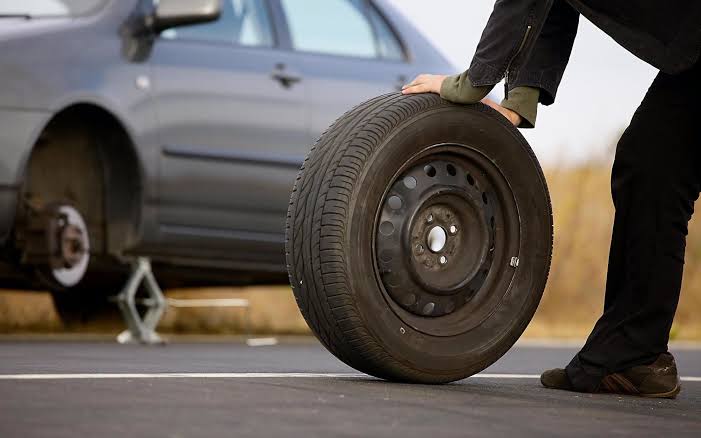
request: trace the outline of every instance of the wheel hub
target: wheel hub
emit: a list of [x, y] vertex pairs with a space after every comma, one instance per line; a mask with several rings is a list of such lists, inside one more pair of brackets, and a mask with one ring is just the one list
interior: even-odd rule
[[49, 256], [48, 267], [54, 280], [63, 286], [67, 287], [77, 284], [82, 278], [86, 271], [89, 260], [89, 250], [90, 246], [88, 232], [85, 222], [79, 212], [73, 207], [66, 205], [52, 207], [48, 212], [46, 236]]
[[444, 248], [446, 243], [447, 235], [444, 229], [440, 226], [435, 226], [429, 231], [427, 240], [427, 244], [430, 250], [435, 253], [439, 253]]
[[382, 283], [392, 299], [407, 311], [425, 317], [436, 317], [451, 314], [466, 304], [485, 282], [492, 263], [495, 237], [494, 208], [489, 202], [490, 194], [483, 190], [461, 159], [442, 156], [421, 162], [411, 167], [394, 182], [382, 201], [376, 237], [376, 255]]
[[65, 223], [65, 218], [62, 218], [61, 223], [58, 227], [57, 240], [55, 244], [59, 250], [56, 259], [57, 264], [64, 268], [69, 269], [78, 264], [84, 256], [86, 251], [85, 242], [85, 237], [82, 229], [75, 225]]

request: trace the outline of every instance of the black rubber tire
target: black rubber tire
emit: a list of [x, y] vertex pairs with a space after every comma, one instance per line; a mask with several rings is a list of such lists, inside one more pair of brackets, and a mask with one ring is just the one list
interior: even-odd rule
[[[552, 248], [552, 211], [546, 182], [538, 161], [523, 136], [500, 115], [485, 105], [453, 105], [432, 94], [404, 96], [394, 93], [375, 98], [356, 107], [337, 120], [319, 139], [306, 159], [293, 189], [287, 219], [286, 258], [290, 280], [298, 306], [313, 332], [327, 349], [345, 363], [365, 373], [389, 380], [422, 383], [442, 383], [458, 380], [480, 372], [506, 353], [524, 331], [539, 304], [549, 273]], [[392, 304], [375, 273], [372, 238], [378, 206], [402, 163], [425, 147], [444, 143], [467, 145], [487, 157], [500, 171], [508, 183], [518, 210], [518, 268], [499, 270], [511, 276], [510, 285], [489, 300], [491, 304], [480, 323], [463, 332], [447, 336], [430, 334], [407, 323]], [[440, 326], [443, 316], [431, 320]]]
[[66, 328], [71, 328], [76, 329], [81, 328], [88, 324], [98, 323], [105, 324], [114, 323], [120, 321], [120, 314], [117, 305], [109, 300], [109, 297], [118, 294], [120, 289], [114, 288], [108, 291], [104, 291], [104, 295], [95, 293], [95, 290], [89, 289], [76, 288], [70, 292], [62, 291], [51, 291], [51, 295], [55, 310], [61, 321]]
[[68, 289], [53, 287], [49, 287], [55, 310], [64, 326], [68, 328], [80, 328], [88, 324], [98, 323], [108, 325], [115, 322], [121, 322], [121, 315], [117, 304], [110, 299], [120, 293], [128, 279], [128, 267], [119, 265], [117, 261], [107, 260], [97, 264], [102, 270], [93, 268], [79, 284]]

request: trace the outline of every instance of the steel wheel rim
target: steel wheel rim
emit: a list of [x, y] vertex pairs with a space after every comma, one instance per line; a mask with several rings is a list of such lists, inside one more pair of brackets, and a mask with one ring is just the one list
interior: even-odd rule
[[[518, 253], [520, 220], [511, 188], [498, 167], [486, 156], [470, 146], [458, 144], [439, 144], [427, 148], [405, 161], [392, 178], [377, 208], [374, 230], [373, 251], [376, 278], [385, 297], [396, 314], [409, 325], [422, 332], [438, 335], [454, 335], [468, 330], [478, 324], [494, 311], [498, 296], [506, 292], [515, 267], [504, 268]], [[429, 236], [438, 226], [445, 234], [445, 244], [431, 249]]]

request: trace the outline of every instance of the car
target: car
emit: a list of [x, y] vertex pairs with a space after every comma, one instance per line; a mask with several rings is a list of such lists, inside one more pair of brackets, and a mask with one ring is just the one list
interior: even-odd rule
[[454, 72], [455, 68], [388, 0], [37, 0], [28, 2], [4, 2], [0, 7], [0, 254], [0, 286], [50, 290], [59, 313], [66, 322], [87, 316], [104, 297], [117, 294], [127, 278], [130, 260], [141, 256], [151, 259], [158, 278], [165, 286], [286, 282], [284, 239], [286, 214], [291, 188], [310, 147], [336, 117], [370, 97], [395, 91], [419, 72]]

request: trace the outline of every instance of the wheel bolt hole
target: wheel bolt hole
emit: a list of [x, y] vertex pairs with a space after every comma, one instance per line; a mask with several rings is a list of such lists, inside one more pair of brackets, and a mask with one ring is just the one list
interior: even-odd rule
[[446, 167], [447, 173], [451, 176], [455, 176], [457, 172], [456, 173], [456, 169], [452, 164], [448, 164]]
[[432, 214], [429, 214], [427, 218], [427, 223], [432, 223], [434, 219]]
[[439, 263], [442, 265], [443, 265], [447, 264], [447, 260], [448, 261], [446, 257], [445, 256], [441, 256], [439, 259]]
[[424, 168], [424, 170], [427, 176], [432, 177], [434, 177], [436, 174], [436, 168], [431, 165], [426, 165]]
[[457, 227], [455, 225], [451, 225], [449, 229], [450, 234], [456, 234], [457, 232]]

